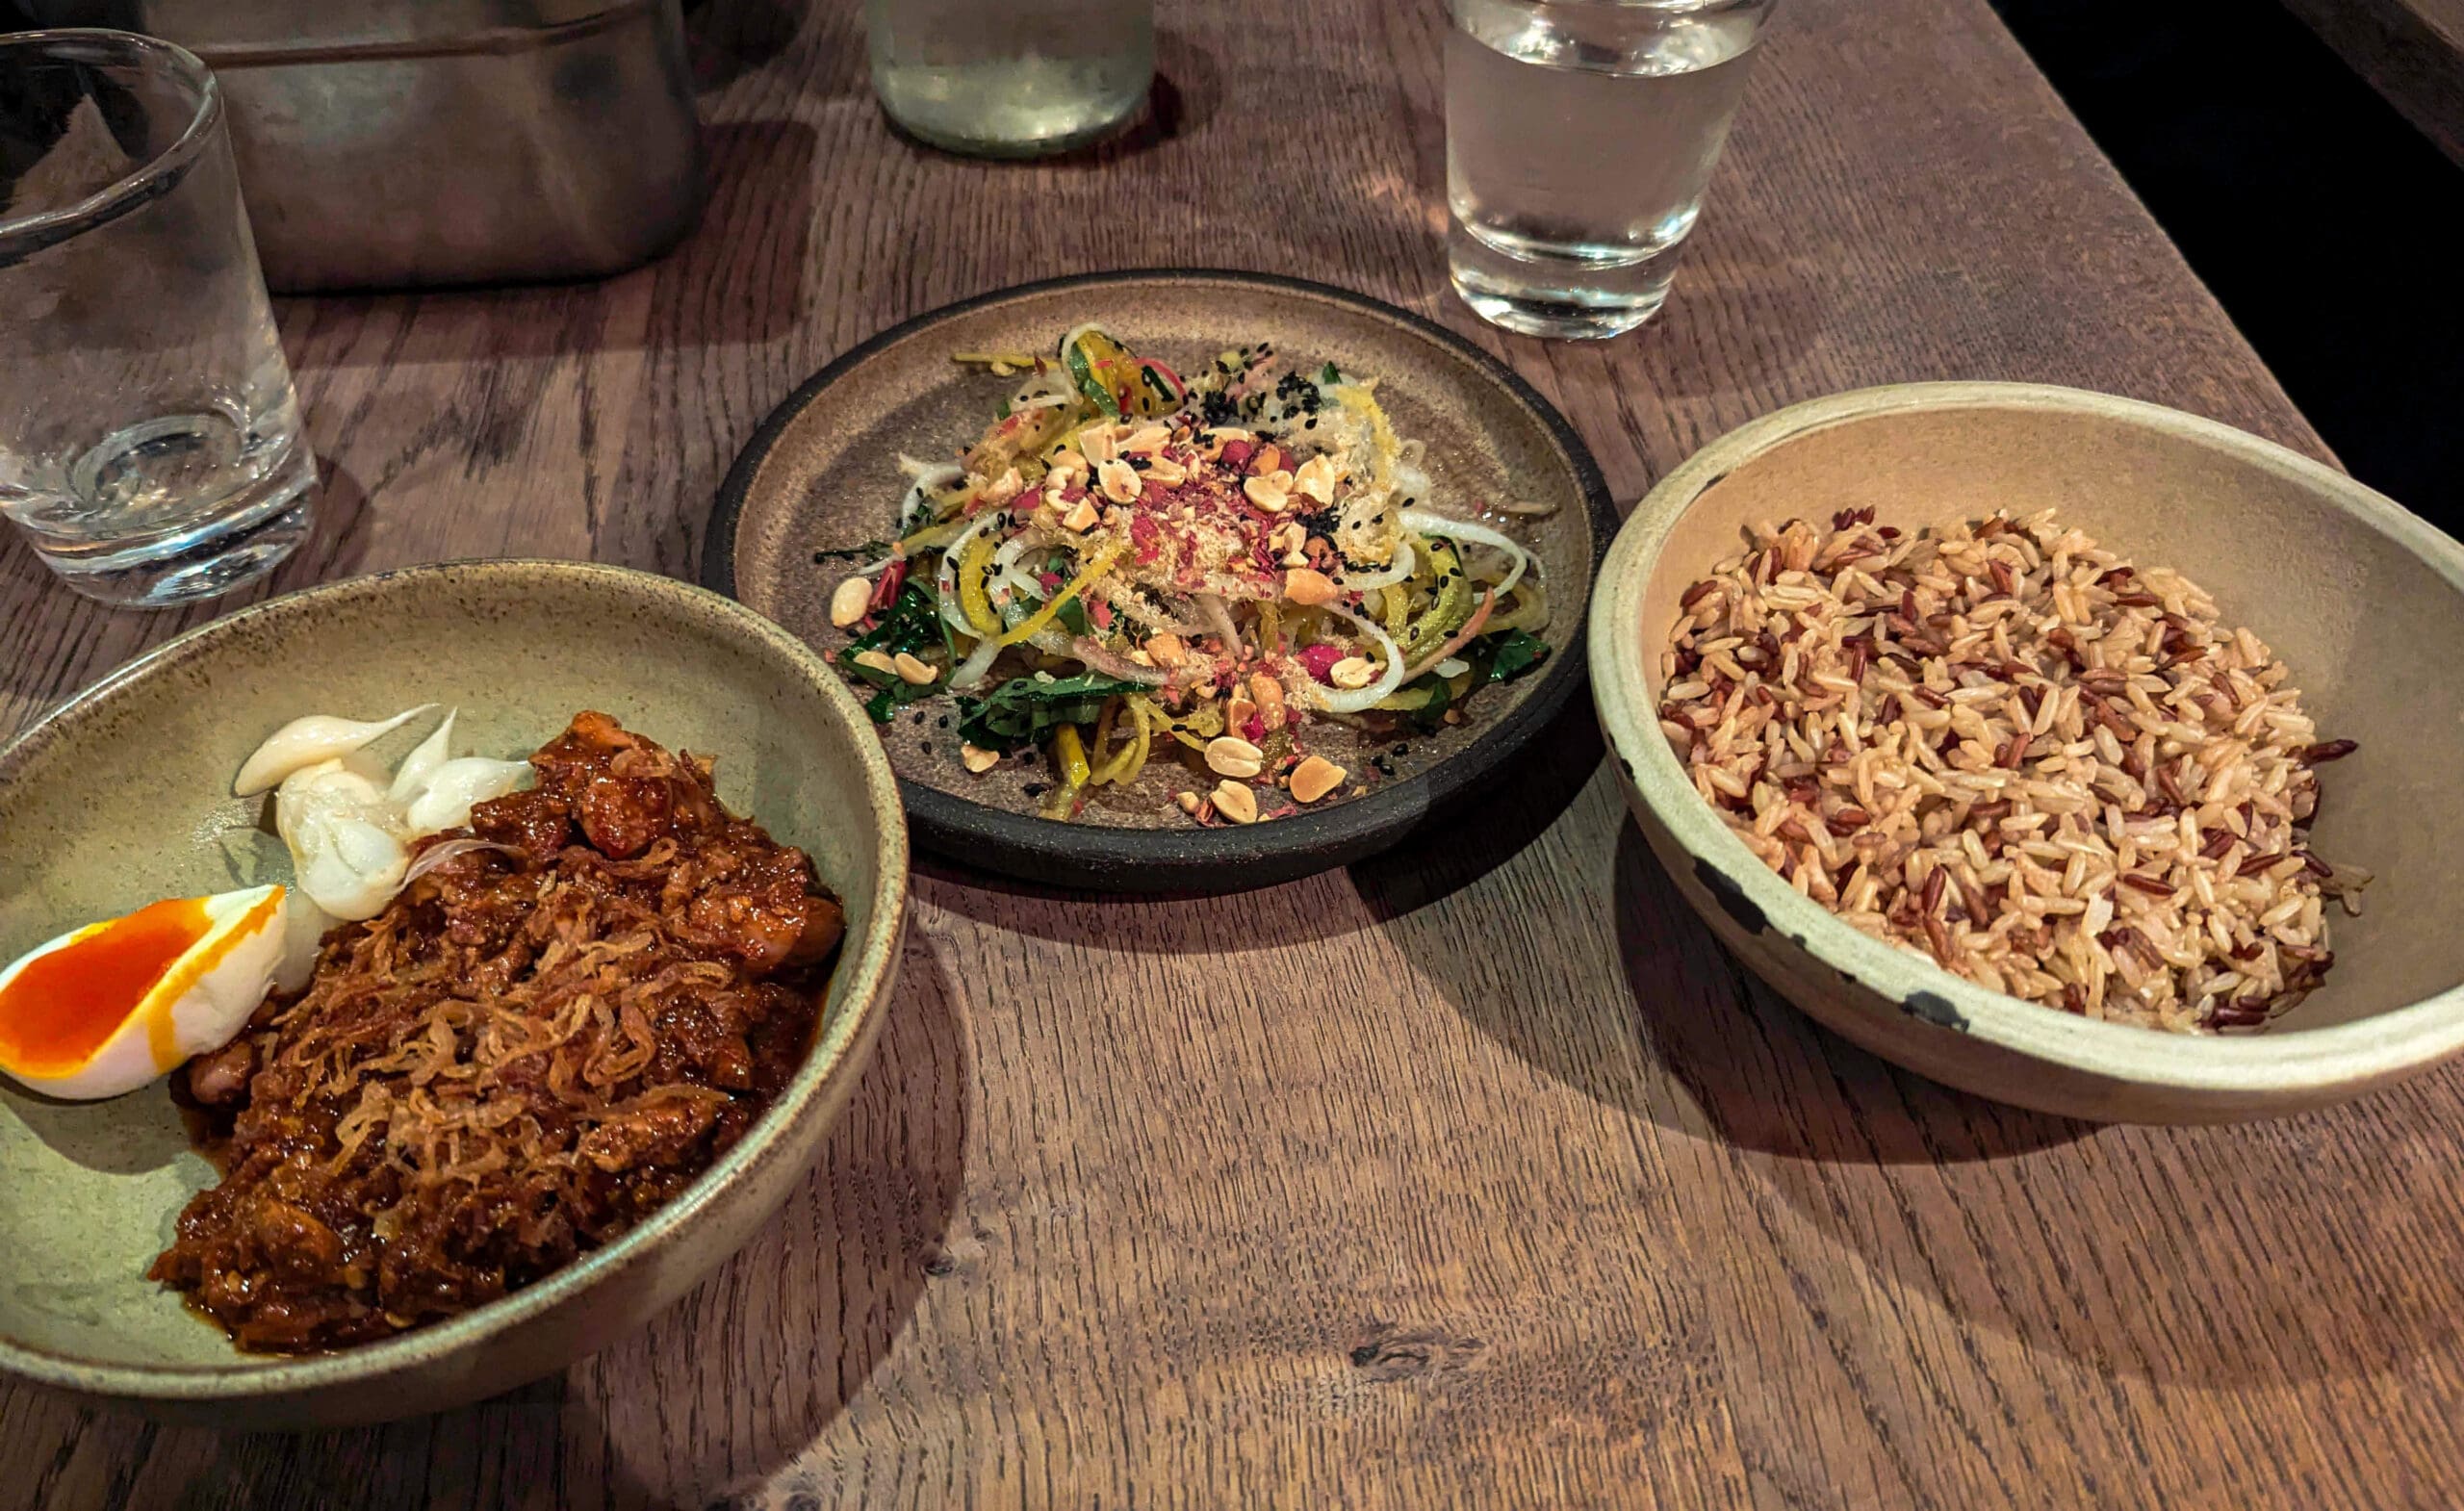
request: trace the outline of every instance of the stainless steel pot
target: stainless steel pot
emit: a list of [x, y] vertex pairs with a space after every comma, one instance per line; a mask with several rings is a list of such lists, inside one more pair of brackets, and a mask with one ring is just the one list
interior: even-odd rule
[[162, 37], [194, 51], [221, 79], [247, 204], [269, 285], [285, 292], [596, 277], [631, 267], [664, 250], [689, 231], [701, 208], [705, 178], [678, 0], [29, 0], [42, 25], [108, 25]]

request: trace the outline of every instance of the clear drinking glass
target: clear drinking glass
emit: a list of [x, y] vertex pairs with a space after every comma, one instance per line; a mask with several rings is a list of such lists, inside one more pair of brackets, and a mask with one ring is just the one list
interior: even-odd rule
[[1483, 318], [1511, 330], [1544, 337], [1600, 338], [1631, 330], [1656, 312], [1665, 299], [1682, 242], [1692, 227], [1745, 85], [1746, 71], [1774, 0], [1451, 0], [1454, 19], [1446, 64], [1450, 275], [1461, 296]]
[[1098, 139], [1129, 121], [1147, 98], [1154, 74], [1152, 0], [867, 0], [867, 38], [873, 82], [886, 113], [905, 131], [937, 146], [972, 155], [1024, 157], [1064, 151]]
[[48, 565], [78, 592], [113, 604], [157, 606], [219, 594], [267, 573], [308, 533], [313, 463], [243, 206], [217, 81], [195, 57], [167, 42], [105, 30], [62, 30], [0, 37], [0, 510], [20, 526]]

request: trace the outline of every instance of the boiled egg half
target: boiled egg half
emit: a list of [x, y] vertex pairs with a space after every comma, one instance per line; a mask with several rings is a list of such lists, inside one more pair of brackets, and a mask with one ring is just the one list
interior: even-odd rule
[[0, 970], [0, 1072], [41, 1094], [72, 1100], [101, 1100], [140, 1088], [194, 1056], [220, 1048], [240, 1034], [273, 982], [285, 940], [285, 887], [269, 885], [203, 897], [169, 900], [64, 934]]

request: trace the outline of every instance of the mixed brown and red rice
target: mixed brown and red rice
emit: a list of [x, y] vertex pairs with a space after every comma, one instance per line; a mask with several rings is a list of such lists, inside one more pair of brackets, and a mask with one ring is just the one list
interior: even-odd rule
[[1698, 790], [1770, 867], [1864, 933], [1918, 951], [1985, 987], [2091, 1016], [2187, 1032], [2253, 1027], [2302, 999], [2332, 964], [2323, 900], [2333, 895], [2352, 913], [2369, 873], [2322, 861], [2306, 846], [2321, 793], [2314, 766], [2351, 752], [2351, 741], [2320, 741], [2283, 665], [2249, 629], [2220, 627], [2214, 601], [2178, 572], [2136, 568], [2046, 513], [1912, 535], [1875, 523], [1871, 509], [1840, 513], [1826, 533], [1801, 521], [1753, 530], [1753, 548], [1688, 588], [1664, 659], [1661, 725]]

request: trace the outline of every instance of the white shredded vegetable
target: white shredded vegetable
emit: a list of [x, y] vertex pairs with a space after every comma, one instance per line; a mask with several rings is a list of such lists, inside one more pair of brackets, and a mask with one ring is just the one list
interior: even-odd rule
[[1501, 597], [1511, 591], [1527, 570], [1538, 573], [1529, 551], [1500, 531], [1425, 510], [1405, 510], [1401, 518], [1405, 526], [1424, 534], [1473, 542], [1505, 551], [1511, 558], [1513, 564], [1506, 576], [1495, 585]]
[[1398, 647], [1390, 636], [1376, 624], [1337, 604], [1328, 603], [1325, 610], [1350, 622], [1376, 644], [1384, 658], [1384, 671], [1376, 681], [1366, 687], [1354, 690], [1336, 689], [1311, 680], [1305, 688], [1306, 697], [1314, 707], [1335, 713], [1356, 713], [1366, 710], [1401, 688], [1405, 667]]

